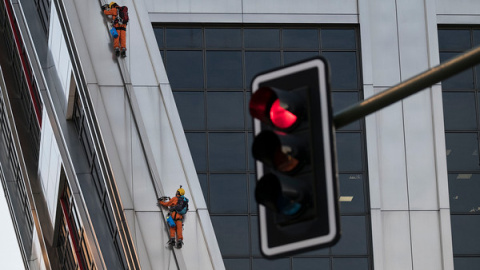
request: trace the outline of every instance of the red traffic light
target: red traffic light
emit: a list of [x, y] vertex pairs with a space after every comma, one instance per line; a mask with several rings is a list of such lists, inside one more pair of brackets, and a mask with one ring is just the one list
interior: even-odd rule
[[292, 128], [297, 124], [302, 112], [301, 109], [303, 106], [297, 102], [297, 98], [289, 91], [280, 90], [269, 87], [261, 87], [252, 95], [249, 106], [250, 114], [264, 123], [283, 130], [287, 130]]

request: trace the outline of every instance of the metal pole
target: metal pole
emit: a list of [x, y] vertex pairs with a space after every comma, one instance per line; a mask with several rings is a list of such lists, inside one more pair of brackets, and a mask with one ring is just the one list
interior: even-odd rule
[[337, 129], [355, 121], [372, 113], [420, 91], [434, 84], [446, 79], [480, 63], [480, 46], [475, 48], [442, 64], [432, 68], [406, 81], [392, 87], [367, 99], [357, 103], [345, 109], [334, 115], [334, 125]]

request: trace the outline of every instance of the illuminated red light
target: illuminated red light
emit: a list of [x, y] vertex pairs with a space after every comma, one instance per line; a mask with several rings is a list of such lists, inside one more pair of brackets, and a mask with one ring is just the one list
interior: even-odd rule
[[284, 108], [280, 105], [280, 100], [276, 99], [272, 105], [270, 111], [270, 118], [273, 124], [279, 128], [283, 129], [287, 129], [291, 127], [297, 120], [297, 116]]

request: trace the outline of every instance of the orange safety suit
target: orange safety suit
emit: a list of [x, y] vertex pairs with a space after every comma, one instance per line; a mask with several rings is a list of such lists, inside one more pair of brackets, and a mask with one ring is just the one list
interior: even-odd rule
[[113, 25], [118, 33], [118, 37], [114, 39], [114, 44], [113, 42], [114, 51], [117, 47], [118, 48], [122, 50], [126, 50], [126, 24], [120, 24], [116, 18], [118, 14], [118, 9], [116, 8], [110, 8], [112, 9], [108, 10], [107, 9], [103, 11], [105, 15], [111, 15], [114, 22], [114, 25]]
[[[182, 224], [183, 220], [183, 216], [175, 211], [174, 210], [171, 214], [172, 218], [175, 222], [176, 226], [175, 227], [171, 227], [169, 228], [170, 232], [170, 238], [175, 238], [175, 232], [177, 235], [177, 239], [182, 240], [183, 240], [183, 228]], [[174, 206], [177, 204], [179, 195], [171, 199], [167, 202], [159, 201], [159, 203], [163, 206], [167, 207]]]

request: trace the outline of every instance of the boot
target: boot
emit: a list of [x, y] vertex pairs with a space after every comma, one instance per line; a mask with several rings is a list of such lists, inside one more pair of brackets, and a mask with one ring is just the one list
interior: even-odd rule
[[167, 241], [167, 245], [171, 246], [175, 246], [175, 238], [170, 238], [168, 242]]
[[183, 244], [183, 240], [181, 239], [179, 239], [176, 244], [176, 248], [178, 249], [182, 248]]
[[122, 48], [121, 53], [121, 57], [125, 58], [126, 56], [126, 49], [124, 48]]
[[120, 49], [119, 48], [115, 48], [115, 55], [118, 57], [120, 54]]

